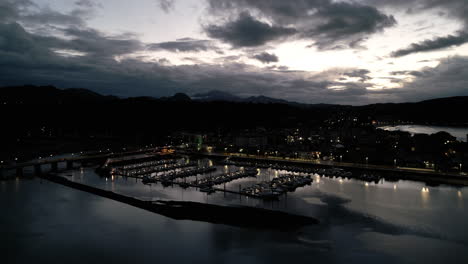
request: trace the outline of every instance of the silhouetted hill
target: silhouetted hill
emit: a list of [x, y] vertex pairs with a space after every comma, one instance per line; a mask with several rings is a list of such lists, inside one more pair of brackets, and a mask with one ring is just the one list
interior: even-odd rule
[[245, 98], [233, 95], [229, 93], [221, 91], [214, 90], [206, 93], [195, 94], [191, 99], [202, 102], [213, 102], [217, 101], [232, 102], [244, 103], [265, 104], [286, 104], [300, 106], [304, 106], [307, 104], [302, 104], [295, 102], [291, 102], [286, 100], [273, 98], [265, 96], [253, 96]]
[[[177, 131], [192, 131], [198, 133], [217, 133], [228, 136], [237, 132], [260, 127], [272, 132], [280, 132], [279, 128], [289, 128], [316, 129], [347, 117], [360, 117], [360, 121], [385, 120], [392, 122], [405, 121], [424, 123], [459, 125], [467, 122], [466, 108], [468, 97], [443, 98], [416, 103], [394, 104], [380, 104], [356, 107], [335, 105], [297, 105], [285, 103], [273, 103], [268, 99], [260, 97], [259, 103], [218, 101], [204, 102], [193, 100], [182, 94], [160, 99], [149, 97], [121, 98], [100, 95], [91, 91], [80, 89], [61, 90], [50, 86], [38, 87], [32, 86], [0, 88], [0, 110], [2, 114], [2, 131], [0, 155], [10, 155], [12, 150], [22, 154], [28, 153], [33, 157], [38, 149], [45, 148], [56, 153], [68, 149], [72, 151], [83, 148], [96, 149], [106, 145], [146, 144], [150, 142], [154, 144], [166, 144], [171, 141], [170, 135]], [[325, 119], [333, 121], [325, 123]]]
[[409, 121], [417, 123], [452, 124], [459, 125], [463, 123], [468, 123], [467, 107], [468, 105], [468, 96], [461, 96], [459, 97], [440, 98], [413, 103], [395, 103], [375, 104], [357, 107], [353, 107], [355, 112], [362, 116], [370, 116], [377, 120], [384, 121]]
[[[141, 107], [150, 108], [150, 113], [159, 111], [168, 116], [172, 115], [166, 110], [177, 111], [186, 111], [195, 117], [223, 116], [241, 122], [235, 126], [250, 123], [267, 124], [275, 122], [294, 123], [306, 123], [310, 119], [325, 119], [339, 112], [342, 114], [359, 116], [363, 120], [371, 120], [394, 122], [406, 121], [418, 123], [449, 124], [459, 124], [468, 123], [468, 117], [465, 112], [468, 104], [468, 97], [455, 97], [435, 99], [414, 103], [397, 103], [375, 104], [363, 106], [350, 106], [319, 104], [308, 105], [291, 102], [284, 100], [261, 96], [242, 98], [224, 92], [216, 91], [197, 95], [192, 98], [185, 94], [179, 93], [173, 96], [160, 98], [147, 97], [121, 98], [110, 96], [106, 96], [84, 89], [58, 89], [52, 86], [28, 86], [0, 88], [0, 104], [17, 105], [32, 104], [49, 105], [80, 105], [85, 106], [98, 105], [110, 109], [119, 108], [119, 111], [125, 111], [131, 113]], [[194, 120], [188, 120], [189, 124]], [[282, 108], [282, 112], [277, 110]], [[320, 112], [320, 116], [315, 115]]]
[[244, 101], [250, 103], [269, 104], [296, 104], [298, 103], [293, 103], [285, 100], [272, 98], [271, 97], [261, 96], [254, 96], [244, 99]]
[[[85, 121], [86, 117], [90, 123], [101, 122], [94, 127], [101, 127], [105, 129], [109, 122], [115, 122], [122, 126], [122, 130], [128, 129], [122, 124], [129, 124], [128, 130], [134, 127], [147, 126], [146, 122], [156, 122], [165, 125], [163, 129], [182, 128], [200, 128], [208, 130], [214, 127], [235, 127], [268, 126], [272, 124], [280, 126], [288, 126], [299, 123], [307, 118], [312, 113], [306, 109], [299, 109], [290, 105], [270, 103], [264, 104], [241, 102], [203, 102], [191, 100], [189, 96], [180, 93], [170, 97], [158, 98], [148, 97], [120, 98], [105, 96], [86, 90], [76, 89], [61, 90], [51, 86], [40, 87], [30, 86], [12, 87], [0, 88], [0, 103], [10, 105], [41, 105], [41, 114], [40, 118], [33, 119], [32, 122], [43, 120], [53, 119], [59, 115], [69, 114], [71, 118]], [[22, 118], [19, 112], [23, 111], [25, 115], [35, 115], [27, 108], [20, 108], [20, 111], [14, 112]], [[327, 117], [324, 115], [320, 115], [320, 119]]]
[[229, 93], [216, 90], [215, 90], [204, 93], [199, 93], [192, 96], [192, 99], [195, 100], [203, 102], [224, 101], [234, 102], [238, 102], [242, 101], [242, 98], [231, 94]]
[[187, 95], [183, 93], [178, 93], [171, 97], [164, 97], [159, 99], [165, 101], [180, 102], [190, 102], [192, 99]]
[[112, 96], [104, 96], [86, 89], [70, 89], [62, 90], [52, 86], [39, 86], [27, 85], [29, 86], [7, 87], [0, 88], [0, 102], [3, 104], [73, 104], [84, 104], [107, 103], [119, 100], [118, 97]]

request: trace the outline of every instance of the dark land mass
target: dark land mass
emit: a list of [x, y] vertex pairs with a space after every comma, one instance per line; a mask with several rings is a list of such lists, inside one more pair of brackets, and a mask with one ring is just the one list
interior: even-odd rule
[[146, 97], [120, 98], [113, 96], [106, 96], [84, 89], [69, 89], [63, 90], [50, 86], [0, 87], [0, 104], [3, 124], [0, 157], [11, 158], [18, 154], [22, 160], [46, 154], [91, 150], [140, 146], [146, 144], [164, 145], [171, 142], [170, 136], [176, 131], [182, 131], [223, 135], [235, 134], [246, 129], [262, 128], [269, 132], [287, 128], [315, 128], [328, 126], [338, 120], [355, 120], [359, 123], [371, 124], [376, 121], [390, 123], [400, 123], [407, 122], [423, 124], [454, 125], [468, 125], [468, 117], [465, 112], [468, 104], [468, 97], [456, 97], [430, 100], [417, 103], [381, 104], [362, 106], [329, 105], [325, 104], [300, 104], [261, 96], [243, 99], [225, 94], [211, 94], [192, 98], [184, 94], [177, 94], [171, 97], [159, 98]]
[[[5, 106], [18, 105], [41, 105], [44, 110], [51, 106], [55, 106], [54, 109], [62, 109], [70, 111], [79, 107], [84, 115], [87, 109], [107, 109], [119, 112], [116, 108], [126, 107], [122, 110], [133, 114], [136, 111], [143, 109], [156, 111], [170, 107], [170, 111], [164, 112], [164, 116], [176, 117], [189, 121], [193, 115], [209, 113], [215, 118], [226, 116], [231, 118], [242, 116], [242, 122], [265, 120], [272, 125], [287, 115], [287, 120], [302, 122], [312, 119], [325, 119], [340, 112], [345, 112], [350, 115], [381, 121], [424, 123], [445, 125], [449, 124], [456, 125], [468, 125], [468, 118], [465, 113], [465, 109], [468, 104], [468, 96], [464, 96], [434, 99], [413, 103], [390, 103], [359, 106], [324, 104], [304, 104], [262, 96], [243, 98], [220, 91], [212, 91], [207, 93], [194, 95], [191, 99], [187, 94], [179, 93], [171, 97], [164, 97], [160, 98], [148, 97], [119, 98], [115, 96], [106, 96], [84, 89], [58, 89], [52, 86], [23, 86], [19, 87], [6, 87], [0, 88], [0, 103]], [[213, 125], [223, 124], [222, 120], [211, 119]], [[234, 126], [238, 125], [237, 118], [229, 122]], [[309, 116], [316, 113], [325, 114], [325, 116]], [[103, 111], [95, 114], [107, 113], [110, 111]], [[248, 116], [240, 115], [249, 112]], [[204, 116], [198, 116], [198, 120]], [[268, 122], [274, 119], [276, 122]], [[216, 111], [212, 111], [215, 106]], [[162, 117], [158, 112], [158, 117]], [[288, 124], [279, 124], [283, 126]]]
[[468, 96], [460, 96], [458, 97], [454, 97], [434, 99], [415, 103], [398, 103], [376, 104], [363, 106], [353, 107], [353, 110], [361, 116], [368, 116], [380, 121], [386, 120], [385, 121], [397, 123], [402, 122], [408, 122], [424, 124], [442, 125], [461, 126], [468, 126], [468, 117], [465, 112], [468, 105]]

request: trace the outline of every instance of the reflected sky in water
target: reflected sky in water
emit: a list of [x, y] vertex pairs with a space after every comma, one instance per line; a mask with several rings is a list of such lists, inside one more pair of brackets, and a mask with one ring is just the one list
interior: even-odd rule
[[[97, 177], [91, 167], [62, 174], [67, 178], [109, 190], [149, 200], [163, 199], [206, 202], [216, 204], [238, 204], [262, 207], [313, 216], [321, 220], [321, 224], [290, 233], [248, 229], [190, 221], [177, 221], [123, 204], [37, 179], [1, 182], [0, 207], [5, 210], [0, 220], [1, 244], [6, 253], [6, 263], [43, 262], [58, 262], [77, 263], [102, 261], [108, 263], [196, 262], [237, 263], [281, 263], [293, 261], [297, 263], [325, 262], [336, 263], [468, 263], [468, 231], [465, 227], [468, 213], [465, 207], [468, 197], [468, 189], [448, 186], [429, 187], [422, 183], [408, 181], [371, 183], [366, 185], [363, 181], [325, 178], [314, 175], [314, 183], [287, 195], [275, 202], [265, 202], [255, 199], [220, 193], [208, 195], [191, 188], [184, 190], [178, 187], [165, 188], [159, 184], [144, 185], [138, 180], [120, 177], [106, 178]], [[268, 180], [286, 172], [263, 169], [258, 177], [242, 179], [226, 184], [227, 189], [237, 190], [241, 186], [247, 186], [258, 181]], [[219, 166], [217, 173], [240, 168]]]
[[449, 127], [439, 126], [435, 126], [413, 125], [400, 125], [398, 126], [383, 126], [379, 128], [389, 131], [403, 131], [408, 132], [412, 134], [434, 134], [439, 132], [444, 131], [448, 133], [457, 138], [457, 140], [467, 142], [468, 128]]

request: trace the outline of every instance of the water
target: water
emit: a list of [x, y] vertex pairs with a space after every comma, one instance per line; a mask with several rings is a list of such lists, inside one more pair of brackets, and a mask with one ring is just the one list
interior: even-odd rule
[[403, 131], [408, 132], [412, 134], [433, 134], [439, 132], [444, 131], [450, 134], [455, 137], [460, 141], [467, 141], [468, 128], [447, 127], [439, 126], [435, 126], [413, 125], [400, 125], [398, 126], [384, 126], [378, 128], [390, 131]]
[[[286, 262], [305, 263], [468, 263], [468, 231], [465, 227], [468, 216], [468, 189], [448, 186], [428, 187], [421, 183], [409, 181], [371, 183], [367, 187], [362, 181], [324, 178], [314, 174], [312, 186], [301, 188], [276, 202], [265, 202], [255, 199], [217, 193], [209, 196], [194, 189], [183, 190], [177, 187], [165, 188], [158, 184], [145, 186], [138, 180], [118, 177], [105, 179], [94, 174], [93, 167], [63, 173], [69, 179], [117, 192], [150, 200], [162, 199], [207, 202], [217, 204], [239, 204], [262, 207], [313, 216], [321, 221], [320, 225], [307, 227], [291, 233], [240, 228], [223, 225], [191, 221], [178, 221], [110, 200], [37, 179], [2, 182], [0, 192], [0, 206], [4, 211], [0, 220], [0, 243], [2, 250], [2, 258], [8, 263], [22, 263], [27, 262], [48, 263], [52, 262], [83, 263], [100, 261], [106, 263], [202, 262], [217, 263], [282, 263]], [[285, 172], [263, 169], [257, 179], [252, 178], [238, 180], [225, 185], [227, 189], [237, 190], [239, 185], [246, 186], [256, 181], [267, 180]], [[219, 166], [217, 174], [227, 169], [223, 166]], [[227, 170], [237, 170], [236, 166], [229, 166]]]

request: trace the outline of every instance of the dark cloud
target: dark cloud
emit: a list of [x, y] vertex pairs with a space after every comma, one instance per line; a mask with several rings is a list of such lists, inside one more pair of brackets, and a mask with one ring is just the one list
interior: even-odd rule
[[96, 6], [96, 3], [91, 0], [77, 0], [79, 1], [75, 1], [75, 5], [79, 6], [86, 7], [90, 8]]
[[171, 11], [174, 8], [175, 0], [156, 0], [159, 6], [163, 11], [167, 13]]
[[174, 41], [166, 42], [150, 44], [146, 47], [150, 50], [165, 50], [173, 52], [193, 52], [208, 51], [212, 50], [217, 52], [221, 51], [214, 45], [212, 41], [208, 40], [200, 40], [188, 38], [180, 39]]
[[14, 67], [18, 65], [23, 65], [25, 62], [32, 63], [37, 59], [45, 59], [52, 54], [48, 47], [61, 41], [56, 39], [37, 36], [30, 34], [24, 30], [22, 26], [16, 23], [6, 24], [0, 23], [0, 64], [5, 67], [10, 66]]
[[[15, 1], [0, 0], [2, 16], [0, 23], [0, 85], [21, 85], [27, 83], [42, 85], [50, 84], [65, 88], [74, 87], [88, 88], [101, 93], [123, 96], [165, 96], [180, 92], [192, 94], [212, 90], [220, 90], [243, 96], [262, 95], [309, 103], [327, 103], [360, 104], [377, 102], [414, 100], [435, 97], [467, 94], [468, 59], [464, 57], [457, 57], [442, 61], [439, 67], [424, 69], [418, 72], [406, 72], [414, 77], [411, 82], [403, 81], [401, 89], [371, 90], [369, 71], [365, 69], [335, 69], [319, 72], [293, 71], [281, 66], [273, 67], [257, 67], [241, 63], [240, 56], [222, 57], [210, 64], [195, 58], [188, 58], [194, 65], [173, 65], [167, 59], [159, 58], [150, 62], [142, 58], [129, 55], [148, 49], [148, 45], [138, 40], [137, 36], [130, 34], [112, 35], [87, 27], [81, 14], [75, 13], [61, 14], [75, 19], [59, 26], [46, 28], [41, 34], [27, 26], [32, 14], [38, 17], [44, 17], [52, 11], [36, 7], [28, 1]], [[270, 11], [279, 14], [276, 20], [268, 20], [267, 13], [261, 18], [255, 18], [249, 13], [244, 14], [248, 25], [254, 24], [253, 29], [262, 31], [261, 36], [251, 36], [247, 39], [238, 37], [236, 33], [243, 32], [242, 23], [237, 24], [238, 19], [230, 20], [221, 26], [224, 38], [235, 46], [257, 46], [291, 36], [281, 31], [302, 24], [301, 12], [298, 19], [291, 15], [298, 10], [290, 5], [288, 1], [271, 1]], [[307, 6], [321, 1], [305, 1], [296, 1]], [[42, 23], [50, 24], [59, 23], [60, 19], [50, 19]], [[197, 43], [196, 40], [182, 39], [174, 42], [184, 42]], [[329, 19], [318, 25], [325, 25], [331, 21], [333, 16], [327, 13]], [[267, 2], [263, 0], [250, 2], [256, 5]], [[248, 51], [252, 54], [261, 53], [260, 49]], [[189, 48], [179, 46], [176, 51], [188, 50]], [[321, 10], [308, 10], [317, 15]], [[321, 3], [336, 4], [325, 0]], [[293, 36], [301, 32], [294, 30]], [[359, 81], [348, 81], [356, 77]], [[278, 3], [277, 9], [271, 9]], [[87, 5], [83, 2], [77, 6]]]
[[274, 54], [273, 54], [266, 52], [262, 52], [264, 53], [257, 54], [252, 57], [253, 58], [265, 64], [273, 63], [278, 62], [279, 62], [279, 57]]
[[358, 47], [363, 40], [367, 39], [367, 35], [382, 31], [385, 27], [390, 27], [396, 24], [396, 20], [392, 16], [388, 16], [382, 13], [374, 7], [344, 2], [336, 2], [324, 8], [319, 9], [316, 15], [325, 19], [326, 22], [320, 24], [308, 31], [304, 31], [304, 36], [315, 40], [315, 45], [322, 49], [338, 49], [350, 47], [353, 48]]
[[297, 32], [294, 28], [286, 27], [274, 26], [256, 19], [248, 12], [241, 12], [235, 21], [230, 21], [222, 25], [211, 25], [205, 26], [204, 30], [209, 36], [230, 44], [235, 47], [252, 47], [264, 45], [268, 42], [285, 38], [293, 35]]
[[[220, 64], [210, 64], [199, 62], [194, 65], [171, 65], [165, 60], [146, 62], [136, 59], [124, 58], [117, 60], [112, 57], [139, 50], [140, 45], [137, 40], [121, 40], [111, 36], [110, 37], [91, 29], [68, 29], [67, 34], [74, 37], [66, 40], [55, 37], [43, 37], [28, 32], [19, 24], [2, 24], [0, 26], [0, 36], [5, 39], [0, 42], [0, 86], [9, 85], [20, 85], [27, 83], [42, 85], [50, 84], [65, 88], [70, 87], [83, 87], [102, 93], [123, 96], [165, 96], [180, 92], [192, 94], [217, 89], [243, 96], [263, 95], [304, 102], [353, 103], [367, 102], [367, 91], [364, 84], [358, 83], [341, 84], [349, 88], [336, 91], [328, 88], [339, 73], [335, 72], [312, 73], [295, 71], [268, 70], [226, 59]], [[53, 51], [52, 47], [82, 51], [85, 54], [78, 56], [63, 56]]]
[[420, 42], [410, 44], [408, 47], [394, 51], [391, 55], [394, 57], [399, 57], [408, 55], [414, 53], [435, 51], [468, 43], [468, 1], [464, 0], [388, 0], [384, 1], [376, 0], [364, 0], [366, 3], [378, 6], [385, 6], [392, 9], [405, 9], [407, 13], [411, 14], [429, 10], [432, 11], [438, 11], [439, 15], [444, 16], [450, 19], [455, 19], [462, 23], [463, 29], [455, 34], [436, 37], [438, 38], [424, 40]]
[[406, 83], [402, 89], [402, 99], [408, 101], [420, 101], [420, 100], [444, 97], [459, 96], [468, 96], [468, 57], [457, 56], [442, 60], [438, 66], [434, 68], [426, 68], [418, 72], [411, 71], [411, 74], [417, 77], [413, 80]]
[[112, 58], [116, 56], [128, 54], [143, 49], [144, 45], [131, 34], [127, 34], [108, 36], [96, 30], [87, 28], [70, 27], [63, 30], [64, 34], [72, 39], [65, 41], [57, 41], [54, 48], [61, 49], [75, 50], [81, 52], [83, 52], [91, 56]]
[[0, 22], [7, 22], [11, 23], [19, 21], [29, 27], [35, 28], [36, 27], [42, 27], [52, 25], [65, 26], [69, 26], [73, 25], [78, 26], [83, 26], [86, 24], [86, 20], [90, 18], [94, 13], [95, 8], [101, 5], [89, 0], [80, 0], [75, 2], [75, 7], [68, 13], [62, 13], [54, 10], [47, 6], [40, 6], [29, 0], [0, 0]]
[[26, 10], [28, 8], [34, 6], [34, 5], [31, 1], [27, 0], [0, 0], [0, 22], [13, 22], [17, 20], [20, 16], [20, 14]]
[[[404, 89], [369, 90], [371, 84], [362, 81], [354, 82], [336, 81], [342, 76], [361, 78], [365, 79], [369, 72], [365, 69], [335, 70], [314, 73], [288, 70], [280, 68], [264, 69], [226, 59], [222, 64], [210, 64], [199, 62], [194, 65], [171, 65], [165, 60], [150, 62], [126, 58], [115, 60], [113, 56], [143, 49], [137, 40], [122, 40], [91, 30], [69, 30], [68, 33], [74, 38], [65, 40], [54, 37], [43, 37], [27, 32], [20, 24], [8, 24], [0, 23], [0, 72], [0, 85], [20, 85], [25, 83], [42, 84], [52, 84], [63, 88], [72, 87], [88, 88], [101, 93], [123, 96], [165, 96], [180, 92], [192, 94], [216, 89], [243, 96], [262, 95], [309, 103], [363, 104], [377, 102], [417, 100], [443, 96], [467, 95], [468, 79], [468, 57], [457, 57], [445, 60], [436, 68], [427, 68], [418, 73], [407, 72], [415, 76], [414, 81], [403, 83]], [[85, 52], [82, 56], [63, 56], [53, 51], [50, 47], [71, 48]], [[102, 43], [91, 45], [92, 39]], [[108, 50], [102, 49], [107, 46]]]
[[419, 43], [412, 43], [409, 47], [395, 51], [392, 54], [393, 57], [399, 57], [408, 55], [413, 53], [433, 51], [448, 48], [450, 47], [462, 45], [468, 42], [468, 33], [462, 32], [456, 35], [451, 35], [443, 37], [439, 37], [431, 40], [426, 40]]
[[[329, 0], [313, 0], [309, 1], [301, 0], [292, 0], [288, 1], [280, 0], [258, 0], [254, 1], [244, 0], [208, 0], [209, 5], [209, 9], [214, 16], [225, 16], [228, 14], [234, 14], [245, 13], [247, 9], [256, 14], [256, 16], [269, 20], [273, 26], [280, 27], [293, 27], [297, 32], [296, 37], [311, 40], [319, 49], [333, 49], [351, 47], [358, 47], [361, 42], [366, 39], [368, 35], [378, 32], [387, 27], [393, 26], [396, 22], [393, 16], [389, 16], [384, 14], [374, 7], [353, 2], [337, 2]], [[244, 32], [235, 35], [235, 39], [243, 37]], [[266, 44], [264, 42], [254, 43], [250, 46]], [[251, 32], [245, 32], [247, 35]]]
[[[107, 51], [101, 48], [107, 45], [114, 45], [114, 39], [107, 39], [101, 35], [99, 40], [104, 43], [90, 45], [93, 39], [83, 39], [87, 34], [81, 35], [81, 39], [68, 42], [54, 37], [40, 37], [27, 32], [18, 24], [0, 24], [0, 35], [3, 39], [0, 43], [0, 70], [2, 74], [0, 78], [0, 85], [21, 85], [27, 83], [46, 85], [50, 84], [65, 88], [70, 87], [80, 87], [87, 88], [107, 94], [125, 95], [150, 94], [172, 94], [174, 87], [167, 77], [158, 77], [158, 73], [163, 75], [166, 67], [161, 66], [157, 63], [147, 64], [137, 60], [125, 59], [118, 61], [114, 59], [113, 55], [119, 54], [128, 48], [112, 47]], [[52, 47], [57, 48], [73, 47], [80, 43], [85, 43], [86, 47], [78, 49], [89, 51], [84, 56], [63, 56], [53, 51]], [[152, 87], [158, 87], [158, 92], [151, 92]]]
[[352, 71], [343, 73], [343, 75], [348, 77], [359, 78], [361, 82], [364, 82], [373, 79], [367, 75], [371, 74], [370, 73], [370, 71], [366, 69], [357, 69]]

